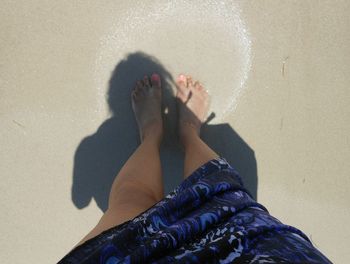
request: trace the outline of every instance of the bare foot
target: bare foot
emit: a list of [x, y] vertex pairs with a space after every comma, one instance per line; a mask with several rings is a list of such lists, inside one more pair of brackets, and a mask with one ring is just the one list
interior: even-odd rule
[[163, 127], [161, 111], [161, 95], [162, 97], [160, 76], [157, 74], [152, 74], [151, 81], [148, 76], [144, 76], [144, 79], [137, 81], [136, 85], [132, 93], [132, 106], [139, 129], [141, 140], [142, 143], [146, 138], [153, 139], [159, 144], [160, 144], [162, 137], [163, 131]]
[[203, 87], [198, 81], [193, 82], [191, 76], [178, 75], [177, 83], [177, 87], [178, 91], [176, 96], [178, 100], [179, 122], [179, 131], [180, 139], [184, 145], [187, 138], [191, 133], [195, 133], [199, 136], [200, 132], [200, 128], [206, 119], [209, 108], [209, 96], [207, 92]]

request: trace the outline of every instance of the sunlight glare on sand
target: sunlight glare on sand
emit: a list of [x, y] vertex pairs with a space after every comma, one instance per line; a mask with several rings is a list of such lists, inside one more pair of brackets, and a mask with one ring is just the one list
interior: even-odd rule
[[240, 96], [242, 95], [251, 65], [251, 43], [249, 33], [240, 15], [240, 8], [231, 1], [186, 1], [146, 1], [136, 4], [131, 4], [122, 16], [115, 17], [114, 21], [110, 21], [105, 33], [100, 40], [100, 46], [97, 52], [96, 60], [95, 77], [97, 93], [97, 112], [104, 115], [106, 111], [105, 95], [111, 73], [117, 63], [130, 53], [140, 51], [157, 58], [175, 78], [180, 73], [191, 74], [193, 78], [201, 81], [209, 92], [211, 96], [211, 112], [216, 113], [214, 123], [222, 121], [227, 114], [235, 110]]

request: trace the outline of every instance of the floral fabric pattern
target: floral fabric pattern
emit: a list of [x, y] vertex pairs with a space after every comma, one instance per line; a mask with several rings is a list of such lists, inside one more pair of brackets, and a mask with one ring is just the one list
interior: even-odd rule
[[267, 209], [252, 198], [244, 187], [241, 179], [236, 170], [223, 159], [219, 158], [208, 162], [199, 168], [162, 200], [135, 218], [122, 224], [107, 230], [74, 249], [63, 258], [59, 263], [97, 263], [106, 264], [129, 263], [332, 263], [313, 246], [310, 241], [300, 230], [282, 223], [268, 213]]

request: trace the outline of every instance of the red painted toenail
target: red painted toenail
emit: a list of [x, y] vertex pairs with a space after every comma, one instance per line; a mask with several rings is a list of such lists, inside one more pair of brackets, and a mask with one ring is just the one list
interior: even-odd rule
[[159, 75], [154, 73], [154, 75], [153, 73], [151, 77], [152, 79], [152, 80], [156, 82], [160, 80], [160, 79]]

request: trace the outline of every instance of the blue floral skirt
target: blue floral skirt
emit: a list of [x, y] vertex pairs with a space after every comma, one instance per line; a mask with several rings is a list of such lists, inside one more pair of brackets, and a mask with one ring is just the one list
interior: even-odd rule
[[299, 229], [283, 224], [269, 214], [265, 207], [255, 201], [244, 187], [238, 173], [223, 159], [216, 159], [209, 162], [199, 168], [162, 200], [133, 219], [103, 232], [74, 249], [63, 258], [59, 263], [104, 263], [108, 264], [123, 263], [268, 263], [332, 263], [313, 246], [310, 241]]

